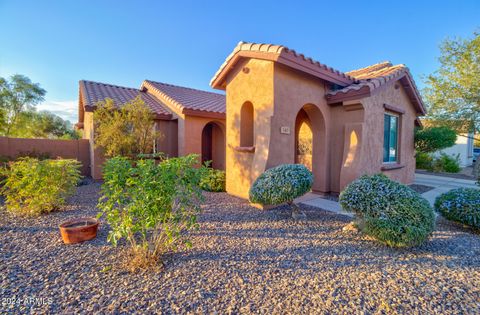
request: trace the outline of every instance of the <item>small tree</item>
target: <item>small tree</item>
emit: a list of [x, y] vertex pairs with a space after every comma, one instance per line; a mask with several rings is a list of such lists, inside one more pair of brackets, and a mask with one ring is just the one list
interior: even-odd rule
[[415, 149], [420, 152], [426, 153], [430, 153], [453, 146], [455, 144], [457, 137], [456, 133], [453, 129], [446, 127], [442, 126], [440, 127], [429, 127], [415, 130]]
[[46, 91], [40, 87], [39, 83], [34, 83], [26, 76], [16, 74], [11, 77], [9, 82], [0, 76], [0, 134], [7, 136], [9, 136], [12, 129], [22, 112], [34, 110], [35, 105], [43, 101]]
[[112, 99], [105, 99], [105, 101], [97, 103], [97, 108], [94, 113], [95, 147], [102, 147], [105, 151], [105, 155], [110, 157], [117, 156], [135, 156], [139, 154], [148, 154], [153, 152], [154, 141], [161, 135], [154, 129], [154, 115], [150, 109], [139, 96], [118, 108]]
[[197, 226], [196, 217], [200, 210], [200, 203], [202, 195], [199, 183], [205, 171], [204, 167], [199, 168], [195, 167], [198, 163], [198, 156], [193, 155], [183, 157], [166, 159], [157, 164], [152, 160], [139, 160], [134, 163], [124, 157], [116, 157], [108, 160], [105, 165], [104, 172], [104, 183], [102, 187], [102, 194], [98, 207], [111, 227], [107, 240], [115, 246], [120, 239], [125, 239], [130, 246], [132, 255], [127, 260], [128, 266], [132, 269], [148, 267], [155, 263], [168, 251], [173, 251], [182, 246], [190, 246], [187, 231]]
[[439, 69], [427, 77], [426, 82], [426, 88], [422, 91], [429, 108], [429, 114], [439, 120], [444, 120], [451, 126], [459, 131], [465, 131], [465, 122], [469, 122], [469, 127], [479, 132], [480, 128], [480, 33], [474, 32], [472, 39], [466, 39], [458, 38], [445, 40], [440, 46], [441, 54], [439, 59], [440, 65]]

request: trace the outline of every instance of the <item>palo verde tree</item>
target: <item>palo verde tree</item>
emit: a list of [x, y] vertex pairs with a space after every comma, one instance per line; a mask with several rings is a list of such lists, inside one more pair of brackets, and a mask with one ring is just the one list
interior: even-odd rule
[[427, 87], [422, 91], [429, 108], [429, 115], [438, 120], [444, 120], [444, 125], [448, 125], [460, 132], [470, 131], [473, 129], [480, 132], [480, 34], [475, 32], [472, 39], [466, 39], [458, 38], [445, 40], [440, 46], [441, 54], [439, 60], [440, 64], [440, 68], [432, 74], [427, 77], [426, 81]]
[[0, 77], [0, 135], [9, 136], [19, 117], [24, 112], [34, 110], [35, 106], [36, 105], [44, 100], [46, 92], [38, 83], [33, 83], [28, 77], [17, 74], [10, 77], [10, 80]]
[[160, 135], [154, 128], [154, 115], [150, 109], [139, 96], [134, 99], [118, 107], [113, 100], [108, 98], [101, 102], [97, 102], [97, 108], [94, 113], [95, 146], [103, 148], [105, 155], [109, 157], [120, 156], [128, 156], [132, 157], [141, 154], [148, 154], [153, 152], [154, 142]]

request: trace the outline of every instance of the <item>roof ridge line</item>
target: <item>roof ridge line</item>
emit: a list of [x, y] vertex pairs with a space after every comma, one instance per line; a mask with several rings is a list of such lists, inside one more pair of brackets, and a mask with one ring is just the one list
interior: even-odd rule
[[122, 86], [108, 83], [101, 82], [89, 80], [81, 80], [78, 82], [82, 82], [83, 84], [87, 83], [91, 83], [104, 85], [114, 87], [126, 89], [137, 90], [135, 91], [139, 91], [141, 90], [131, 87]]
[[181, 88], [190, 90], [195, 91], [201, 92], [208, 93], [216, 95], [224, 96], [224, 94], [208, 91], [203, 90], [194, 88], [177, 85], [173, 84], [156, 81], [145, 79], [144, 81], [146, 82], [155, 83], [168, 86]]
[[366, 69], [381, 65], [382, 64], [390, 64], [392, 67], [393, 65], [390, 60], [386, 60], [384, 61], [378, 62], [374, 64], [370, 65], [360, 68], [351, 70], [346, 72], [346, 73], [359, 71], [366, 70]]
[[[162, 97], [169, 102], [175, 105], [175, 107], [181, 111], [185, 108], [185, 106], [159, 89], [154, 86], [151, 82], [156, 82], [154, 81], [144, 80], [144, 83], [143, 81], [142, 86], [146, 83]], [[149, 93], [147, 90], [147, 94], [152, 94], [150, 93]], [[164, 104], [167, 106], [168, 108], [168, 104]], [[156, 97], [155, 95], [152, 96]]]

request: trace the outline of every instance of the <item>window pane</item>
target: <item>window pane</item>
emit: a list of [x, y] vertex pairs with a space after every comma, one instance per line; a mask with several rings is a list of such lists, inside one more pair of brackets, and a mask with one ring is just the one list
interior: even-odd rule
[[389, 162], [393, 162], [397, 160], [397, 139], [398, 121], [398, 117], [392, 116], [390, 116], [390, 126], [389, 147]]
[[384, 115], [384, 136], [383, 155], [383, 162], [388, 162], [389, 160], [389, 144], [390, 124], [390, 116], [388, 115]]

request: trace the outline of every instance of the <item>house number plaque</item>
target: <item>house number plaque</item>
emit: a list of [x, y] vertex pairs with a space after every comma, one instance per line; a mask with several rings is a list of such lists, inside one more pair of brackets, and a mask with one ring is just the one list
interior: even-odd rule
[[280, 133], [283, 134], [290, 134], [290, 127], [284, 126], [283, 125], [280, 129]]

